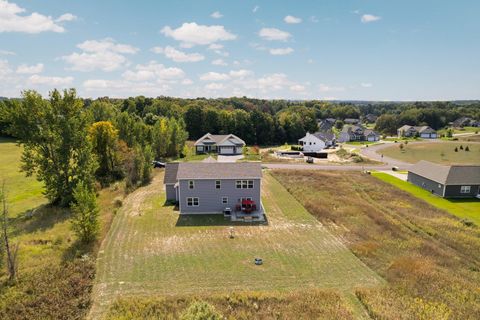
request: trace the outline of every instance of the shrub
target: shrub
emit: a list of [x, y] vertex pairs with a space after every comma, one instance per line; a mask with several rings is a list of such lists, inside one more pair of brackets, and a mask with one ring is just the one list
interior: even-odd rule
[[468, 151], [466, 152], [470, 151], [469, 148], [469, 146], [466, 146], [465, 151]]
[[99, 224], [98, 220], [99, 210], [97, 205], [95, 193], [90, 190], [81, 182], [75, 187], [73, 195], [75, 201], [72, 205], [73, 216], [72, 223], [72, 228], [81, 242], [88, 243], [94, 240], [99, 230]]
[[458, 152], [458, 148], [456, 146], [454, 150], [456, 152]]
[[213, 306], [208, 303], [204, 301], [194, 301], [181, 315], [180, 319], [185, 320], [220, 320], [223, 318], [221, 314], [215, 310], [214, 306]]

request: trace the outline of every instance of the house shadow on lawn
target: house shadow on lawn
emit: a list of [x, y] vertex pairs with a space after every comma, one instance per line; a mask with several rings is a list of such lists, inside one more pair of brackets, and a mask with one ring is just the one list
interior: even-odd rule
[[178, 219], [175, 226], [178, 227], [208, 226], [268, 226], [268, 219], [265, 215], [265, 221], [255, 221], [247, 222], [235, 221], [231, 221], [229, 217], [225, 217], [221, 214], [194, 214], [190, 215], [179, 215]]

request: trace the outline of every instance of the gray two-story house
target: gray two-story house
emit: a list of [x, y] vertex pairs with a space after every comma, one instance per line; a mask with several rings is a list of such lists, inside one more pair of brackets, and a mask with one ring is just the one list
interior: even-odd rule
[[183, 163], [166, 163], [164, 182], [167, 200], [178, 203], [180, 214], [221, 214], [252, 215], [257, 216], [264, 213], [261, 202], [261, 191], [262, 171], [260, 163], [249, 162], [239, 163], [187, 162]]

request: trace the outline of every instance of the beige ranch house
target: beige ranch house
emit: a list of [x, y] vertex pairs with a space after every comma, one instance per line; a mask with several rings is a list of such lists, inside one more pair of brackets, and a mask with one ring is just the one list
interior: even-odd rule
[[194, 145], [197, 154], [208, 153], [217, 153], [223, 155], [235, 155], [242, 154], [243, 148], [246, 145], [244, 141], [235, 135], [234, 134], [220, 135], [215, 135], [208, 133], [196, 141]]

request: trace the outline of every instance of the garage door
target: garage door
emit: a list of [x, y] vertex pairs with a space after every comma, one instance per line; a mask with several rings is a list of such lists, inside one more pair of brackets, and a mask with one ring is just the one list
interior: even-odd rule
[[221, 147], [220, 152], [220, 154], [234, 154], [234, 147]]

